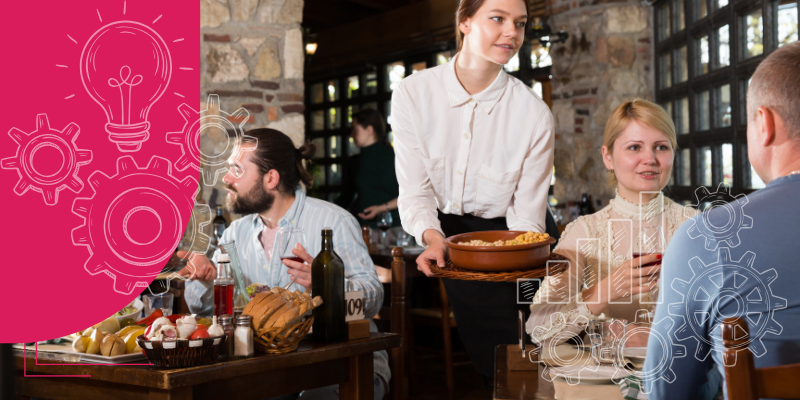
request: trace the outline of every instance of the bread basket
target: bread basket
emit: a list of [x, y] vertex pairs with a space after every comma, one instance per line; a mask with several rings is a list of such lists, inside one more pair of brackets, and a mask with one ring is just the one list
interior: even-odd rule
[[261, 330], [254, 335], [254, 346], [256, 350], [270, 354], [282, 354], [294, 351], [296, 350], [300, 342], [308, 332], [313, 323], [314, 318], [313, 315], [303, 321], [293, 324], [271, 329]]
[[224, 343], [227, 338], [226, 336], [190, 340], [182, 339], [175, 340], [153, 341], [147, 340], [143, 334], [136, 339], [138, 344], [144, 351], [146, 356], [156, 367], [165, 368], [170, 368], [191, 367], [216, 363], [220, 345]]

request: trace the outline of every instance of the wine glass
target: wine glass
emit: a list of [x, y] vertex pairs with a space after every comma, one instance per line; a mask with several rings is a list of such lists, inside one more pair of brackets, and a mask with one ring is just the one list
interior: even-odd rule
[[387, 245], [386, 232], [391, 228], [393, 221], [391, 212], [387, 211], [380, 214], [377, 224], [377, 226], [381, 231], [381, 242], [384, 247], [388, 246]]
[[[631, 252], [631, 258], [633, 258], [656, 254], [663, 255], [666, 248], [666, 240], [661, 226], [655, 226], [651, 227], [633, 227], [633, 240]], [[642, 268], [661, 264], [661, 260], [647, 264], [641, 265], [638, 268]], [[650, 292], [653, 293], [654, 299], [657, 298], [657, 292], [658, 288], [655, 284]], [[644, 303], [648, 303], [647, 301], [639, 300]]]
[[[276, 238], [278, 241], [279, 256], [282, 261], [287, 259], [293, 261], [304, 263], [304, 260], [300, 257], [293, 254], [292, 251], [299, 243], [307, 252], [305, 231], [301, 228], [295, 227], [285, 227], [280, 229]], [[286, 285], [285, 289], [292, 285], [297, 277], [293, 275], [289, 284]]]

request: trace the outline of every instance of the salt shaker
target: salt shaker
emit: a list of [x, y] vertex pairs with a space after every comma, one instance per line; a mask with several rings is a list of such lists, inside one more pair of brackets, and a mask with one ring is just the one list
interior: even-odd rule
[[241, 315], [236, 317], [236, 328], [234, 333], [235, 345], [234, 356], [252, 356], [254, 353], [253, 338], [253, 334], [250, 326], [251, 322], [251, 317], [248, 315]]
[[225, 356], [232, 356], [234, 353], [234, 327], [232, 323], [232, 317], [226, 314], [219, 317], [218, 321], [224, 332], [226, 337], [225, 341], [219, 349], [220, 355]]

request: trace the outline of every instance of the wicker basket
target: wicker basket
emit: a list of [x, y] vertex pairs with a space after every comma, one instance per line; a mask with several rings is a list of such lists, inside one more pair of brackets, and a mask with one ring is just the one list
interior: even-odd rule
[[292, 325], [260, 331], [254, 335], [254, 346], [256, 350], [270, 354], [283, 354], [296, 350], [300, 342], [308, 332], [313, 323], [314, 317], [312, 316], [304, 321]]
[[152, 341], [146, 340], [144, 335], [137, 337], [137, 343], [144, 351], [146, 356], [156, 367], [167, 368], [190, 367], [216, 363], [220, 345], [225, 342], [227, 336], [190, 340], [180, 340]]
[[431, 264], [430, 268], [432, 273], [439, 278], [446, 278], [460, 280], [469, 280], [493, 282], [515, 282], [520, 278], [532, 279], [555, 275], [564, 271], [569, 265], [566, 258], [555, 253], [551, 253], [547, 261], [550, 261], [549, 270], [546, 262], [533, 268], [524, 270], [507, 272], [480, 272], [458, 268], [449, 262], [444, 268], [439, 268], [436, 264]]

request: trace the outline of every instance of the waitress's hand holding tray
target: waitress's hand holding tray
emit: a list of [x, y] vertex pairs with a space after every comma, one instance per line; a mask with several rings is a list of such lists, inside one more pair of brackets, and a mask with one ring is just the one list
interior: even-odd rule
[[428, 246], [425, 251], [421, 253], [416, 260], [418, 270], [422, 272], [428, 277], [432, 277], [436, 275], [431, 271], [430, 266], [435, 265], [442, 269], [446, 266], [446, 262], [448, 249], [445, 243], [445, 239], [442, 234], [435, 230], [429, 229], [424, 232], [423, 239]]
[[481, 232], [472, 232], [451, 236], [444, 241], [448, 248], [450, 261], [457, 267], [466, 270], [485, 272], [497, 272], [516, 271], [530, 269], [545, 265], [550, 255], [550, 245], [557, 240], [544, 233], [538, 233], [519, 231], [483, 231]]

